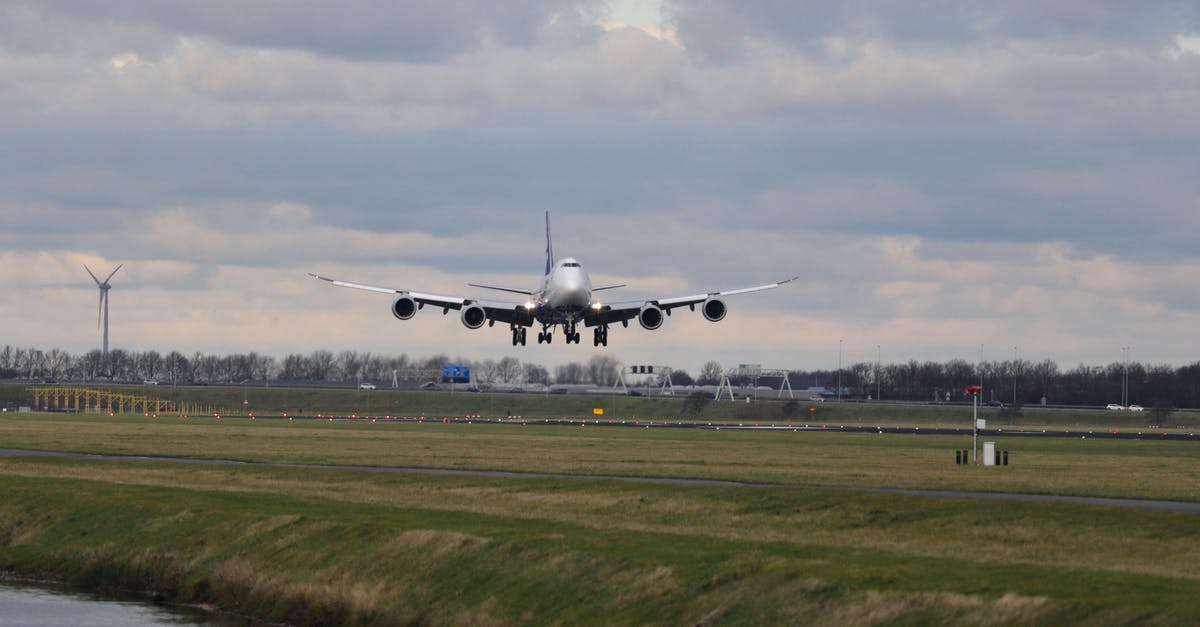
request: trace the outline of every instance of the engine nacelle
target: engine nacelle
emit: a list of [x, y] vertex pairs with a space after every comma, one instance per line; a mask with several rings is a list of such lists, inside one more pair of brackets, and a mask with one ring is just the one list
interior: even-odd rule
[[394, 301], [392, 308], [392, 312], [395, 317], [401, 320], [408, 320], [414, 316], [418, 307], [416, 302], [413, 298], [406, 296], [402, 296]]
[[480, 328], [488, 320], [484, 308], [477, 304], [471, 303], [461, 308], [461, 321], [467, 328], [474, 329]]
[[710, 298], [702, 304], [702, 313], [705, 319], [709, 321], [716, 322], [721, 320], [726, 316], [727, 308], [723, 300], [716, 298]]
[[643, 306], [638, 315], [638, 320], [642, 327], [647, 330], [654, 330], [661, 327], [664, 319], [664, 313], [662, 309], [653, 304], [648, 303]]

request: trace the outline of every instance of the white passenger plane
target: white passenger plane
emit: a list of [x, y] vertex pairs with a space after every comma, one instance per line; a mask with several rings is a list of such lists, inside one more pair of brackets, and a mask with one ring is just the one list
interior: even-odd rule
[[796, 277], [765, 285], [682, 297], [605, 303], [595, 297], [594, 293], [626, 286], [620, 285], [593, 287], [588, 274], [576, 259], [568, 257], [555, 262], [553, 253], [549, 216], [546, 212], [546, 263], [545, 274], [538, 289], [529, 290], [474, 284], [469, 286], [526, 295], [527, 301], [515, 302], [441, 295], [342, 281], [310, 273], [312, 277], [340, 286], [398, 295], [391, 308], [396, 319], [407, 320], [426, 305], [442, 308], [444, 315], [452, 309], [459, 310], [462, 323], [470, 329], [477, 329], [486, 324], [507, 323], [512, 331], [512, 345], [526, 345], [526, 329], [536, 323], [543, 325], [538, 337], [539, 344], [551, 342], [554, 327], [561, 325], [567, 343], [580, 343], [578, 324], [593, 328], [593, 346], [608, 346], [608, 325], [620, 322], [626, 328], [635, 317], [644, 329], [653, 330], [660, 328], [666, 316], [676, 307], [687, 306], [693, 311], [699, 304], [703, 317], [714, 322], [722, 320], [728, 312], [723, 297], [772, 289], [793, 281]]

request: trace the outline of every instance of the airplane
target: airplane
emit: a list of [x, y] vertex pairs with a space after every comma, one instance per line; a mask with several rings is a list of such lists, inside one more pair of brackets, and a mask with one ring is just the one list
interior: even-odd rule
[[461, 322], [470, 330], [501, 322], [509, 325], [513, 346], [526, 345], [526, 331], [535, 324], [542, 324], [537, 343], [552, 343], [554, 328], [561, 326], [567, 343], [580, 344], [579, 323], [593, 330], [593, 346], [607, 346], [609, 325], [620, 323], [627, 328], [634, 317], [645, 330], [658, 330], [674, 309], [685, 306], [694, 312], [698, 305], [705, 319], [714, 322], [722, 320], [727, 312], [724, 297], [773, 289], [794, 281], [799, 277], [759, 286], [662, 299], [648, 299], [606, 303], [597, 297], [597, 293], [627, 286], [623, 284], [592, 287], [589, 275], [577, 259], [568, 257], [555, 261], [553, 252], [549, 212], [546, 212], [546, 258], [545, 273], [537, 289], [522, 289], [469, 283], [471, 287], [525, 295], [526, 300], [519, 302], [441, 295], [344, 281], [309, 273], [314, 278], [337, 286], [397, 295], [391, 307], [392, 314], [399, 320], [409, 320], [426, 305], [441, 308], [444, 316], [452, 309], [460, 311]]

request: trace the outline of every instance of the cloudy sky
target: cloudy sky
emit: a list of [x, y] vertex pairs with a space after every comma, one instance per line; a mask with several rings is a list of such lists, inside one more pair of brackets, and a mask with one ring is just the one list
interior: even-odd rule
[[[1193, 1], [903, 2], [588, 1], [203, 0], [87, 2], [7, 0], [0, 10], [0, 344], [85, 351], [97, 347], [96, 290], [82, 265], [104, 274], [121, 263], [111, 295], [111, 345], [134, 350], [287, 353], [323, 349], [494, 358], [510, 354], [550, 366], [605, 351], [623, 361], [697, 369], [705, 360], [799, 368], [835, 368], [841, 339], [845, 362], [920, 359], [989, 358], [1053, 359], [1064, 366], [1119, 361], [1126, 345], [1140, 362], [1184, 364], [1200, 358], [1200, 5]], [[668, 297], [801, 277], [785, 289], [731, 298], [729, 317], [716, 325], [684, 310], [656, 332], [615, 328], [606, 349], [561, 344], [514, 349], [504, 327], [469, 332], [456, 318], [427, 310], [408, 322], [394, 320], [384, 295], [335, 288], [307, 278], [306, 271], [401, 288], [470, 295], [469, 281], [534, 287], [543, 265], [542, 213], [552, 211], [556, 252], [581, 259], [597, 283], [628, 282], [624, 297]]]

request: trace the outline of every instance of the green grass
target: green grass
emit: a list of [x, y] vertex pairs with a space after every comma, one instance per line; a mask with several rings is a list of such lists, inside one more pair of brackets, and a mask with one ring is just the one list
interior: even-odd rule
[[1195, 442], [996, 437], [998, 448], [1010, 451], [1010, 466], [997, 468], [955, 466], [953, 450], [971, 446], [969, 437], [798, 432], [753, 432], [730, 430], [645, 429], [595, 426], [564, 427], [475, 424], [298, 421], [124, 416], [115, 417], [52, 414], [35, 417], [0, 415], [0, 429], [5, 447], [130, 455], [153, 455], [322, 464], [367, 465], [715, 479], [803, 486], [930, 488], [1186, 500], [1200, 495], [1200, 459]]
[[609, 428], [190, 419], [44, 415], [0, 415], [0, 447], [332, 464], [497, 469], [585, 474], [714, 478], [781, 484], [771, 489], [660, 485], [580, 479], [517, 479], [302, 470], [259, 466], [185, 466], [162, 462], [0, 457], [0, 568], [27, 574], [58, 576], [82, 587], [154, 591], [171, 600], [210, 603], [289, 623], [428, 624], [930, 624], [1195, 624], [1200, 618], [1199, 516], [1069, 504], [982, 501], [879, 494], [813, 486], [951, 488], [1194, 500], [1200, 492], [1200, 462], [1195, 443], [1059, 439], [1005, 440], [1015, 465], [1005, 468], [955, 467], [952, 450], [967, 445], [963, 438], [791, 432], [779, 433]]

